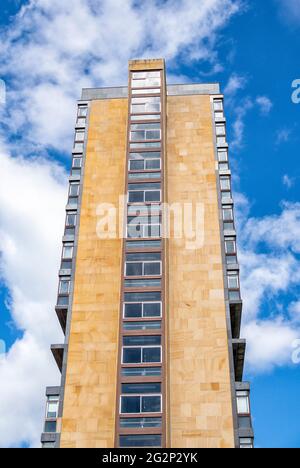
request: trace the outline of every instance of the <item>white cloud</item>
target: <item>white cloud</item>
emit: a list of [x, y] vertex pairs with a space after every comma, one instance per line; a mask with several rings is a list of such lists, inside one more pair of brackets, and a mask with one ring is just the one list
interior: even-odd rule
[[85, 87], [122, 84], [127, 82], [127, 59], [138, 57], [164, 57], [176, 67], [176, 59], [180, 55], [182, 60], [207, 60], [215, 70], [220, 67], [214, 45], [219, 31], [241, 7], [241, 0], [203, 0], [199, 3], [192, 0], [167, 0], [161, 3], [154, 0], [144, 0], [138, 3], [133, 0], [74, 0], [70, 2], [58, 0], [32, 0], [21, 12], [11, 28], [0, 36], [0, 51], [1, 55], [0, 76], [10, 75], [7, 114], [3, 113], [2, 117], [6, 123], [14, 121], [14, 131], [23, 134], [23, 149], [25, 139], [38, 147], [53, 146], [59, 150], [70, 148], [70, 140], [72, 132], [74, 103], [80, 96], [81, 88]]
[[249, 218], [249, 205], [246, 198], [239, 195], [236, 199], [238, 204], [237, 217], [239, 228], [239, 239], [240, 243], [239, 258], [241, 266], [241, 285], [244, 302], [243, 329], [242, 333], [247, 339], [247, 367], [249, 372], [256, 373], [270, 371], [277, 366], [292, 365], [292, 344], [294, 340], [300, 337], [300, 326], [297, 301], [285, 307], [280, 303], [281, 294], [293, 296], [293, 291], [300, 280], [300, 264], [298, 256], [300, 249], [299, 237], [300, 231], [300, 204], [283, 203], [281, 214], [274, 216], [267, 216], [260, 218]]
[[244, 76], [233, 74], [229, 79], [227, 84], [225, 87], [224, 92], [225, 96], [229, 99], [231, 99], [236, 96], [237, 92], [240, 90], [244, 89], [247, 83], [247, 78]]
[[292, 132], [292, 130], [290, 129], [284, 128], [282, 129], [277, 131], [276, 138], [276, 145], [278, 146], [282, 144], [283, 143], [287, 143], [290, 139]]
[[273, 103], [272, 102], [267, 96], [259, 96], [256, 98], [256, 102], [260, 109], [261, 114], [265, 116], [268, 115], [273, 107]]
[[10, 292], [10, 304], [12, 317], [17, 327], [24, 331], [24, 337], [15, 343], [8, 353], [5, 360], [0, 360], [0, 447], [19, 445], [23, 440], [34, 446], [38, 445], [43, 419], [45, 386], [59, 383], [58, 374], [48, 346], [52, 342], [63, 341], [54, 309], [57, 287], [57, 275], [60, 255], [59, 244], [62, 233], [64, 217], [63, 206], [66, 199], [66, 175], [60, 167], [42, 159], [25, 160], [21, 158], [11, 158], [3, 149], [0, 153], [1, 180], [0, 191], [1, 223], [0, 227], [1, 269], [0, 274]]
[[296, 179], [292, 178], [286, 174], [283, 177], [282, 181], [284, 186], [285, 186], [289, 189], [292, 188], [295, 182], [295, 180]]

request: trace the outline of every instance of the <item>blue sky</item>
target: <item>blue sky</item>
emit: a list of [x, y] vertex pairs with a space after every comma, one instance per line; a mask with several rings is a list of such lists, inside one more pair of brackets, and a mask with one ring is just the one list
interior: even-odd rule
[[[60, 336], [52, 317], [65, 197], [66, 172], [69, 167], [75, 104], [82, 86], [123, 85], [126, 81], [127, 60], [138, 55], [165, 56], [171, 81], [192, 82], [220, 81], [225, 94], [231, 157], [239, 222], [240, 255], [245, 306], [244, 333], [249, 343], [245, 378], [252, 381], [252, 405], [257, 447], [300, 447], [299, 365], [292, 363], [292, 342], [300, 336], [300, 204], [299, 126], [300, 106], [291, 102], [292, 82], [300, 77], [299, 60], [300, 0], [256, 0], [240, 2], [233, 0], [204, 0], [202, 16], [200, 2], [189, 0], [167, 0], [156, 4], [156, 10], [164, 8], [164, 17], [172, 26], [158, 38], [149, 30], [144, 37], [139, 27], [156, 14], [154, 0], [147, 2], [149, 11], [137, 11], [130, 0], [123, 2], [125, 26], [130, 23], [130, 29], [116, 37], [115, 30], [120, 21], [119, 14], [99, 0], [91, 2], [76, 0], [86, 39], [68, 44], [61, 29], [62, 23], [69, 36], [80, 23], [63, 2], [52, 1], [39, 0], [36, 7], [25, 12], [21, 20], [14, 17], [24, 2], [2, 0], [0, 18], [3, 63], [0, 67], [0, 77], [6, 82], [9, 111], [0, 113], [0, 149], [8, 179], [14, 175], [21, 187], [30, 187], [23, 212], [12, 203], [10, 211], [19, 215], [19, 222], [13, 223], [4, 208], [5, 199], [0, 197], [0, 205], [3, 209], [1, 272], [0, 305], [0, 339], [5, 340], [11, 353], [9, 366], [21, 374], [20, 348], [29, 342], [41, 350], [41, 361], [34, 371], [41, 376], [30, 387], [39, 403], [35, 407], [30, 399], [28, 406], [36, 409], [37, 418], [22, 413], [10, 425], [7, 437], [0, 438], [0, 445], [36, 445], [44, 396], [39, 393], [44, 384], [51, 385], [56, 371], [49, 365], [49, 374], [38, 371], [46, 364], [42, 358], [54, 336]], [[45, 235], [42, 242], [28, 244], [28, 218], [34, 230], [42, 229], [37, 198], [41, 177], [44, 189], [40, 203], [51, 208], [53, 231]], [[12, 246], [25, 258], [30, 249], [38, 251], [32, 266], [42, 263], [46, 271], [40, 279], [16, 260]], [[41, 312], [38, 332], [33, 324], [31, 309]], [[100, 14], [88, 12], [86, 6], [103, 4]], [[37, 24], [46, 17], [42, 33]], [[18, 428], [26, 420], [24, 430]], [[109, 4], [118, 7], [118, 0]], [[56, 20], [47, 21], [53, 15]], [[22, 53], [23, 63], [18, 60]]]

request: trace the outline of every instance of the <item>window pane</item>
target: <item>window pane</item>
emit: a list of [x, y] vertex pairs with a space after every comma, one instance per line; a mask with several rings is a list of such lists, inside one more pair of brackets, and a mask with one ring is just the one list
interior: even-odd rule
[[63, 251], [63, 258], [66, 259], [72, 259], [73, 255], [73, 246], [64, 246]]
[[144, 336], [127, 336], [123, 337], [123, 345], [126, 346], [143, 346], [160, 345], [161, 343], [161, 336], [157, 335], [150, 336], [146, 335]]
[[139, 330], [143, 331], [146, 330], [157, 330], [161, 329], [161, 322], [152, 321], [148, 322], [144, 321], [140, 321], [136, 322], [124, 322], [123, 326], [124, 330], [130, 331]]
[[121, 413], [128, 413], [126, 414], [135, 413], [140, 413], [140, 397], [132, 396], [127, 397], [123, 396], [121, 398]]
[[161, 447], [162, 442], [161, 439], [161, 435], [123, 435], [125, 436], [120, 436], [120, 447]]
[[126, 280], [125, 281], [125, 288], [161, 288], [161, 279], [128, 279]]
[[161, 315], [161, 303], [148, 303], [150, 304], [145, 303], [143, 306], [143, 316], [146, 317], [160, 317]]
[[239, 283], [238, 276], [228, 276], [228, 285], [229, 289], [238, 289], [239, 287]]
[[79, 192], [79, 184], [70, 184], [70, 187], [69, 192], [70, 196], [78, 196]]
[[146, 397], [142, 397], [142, 412], [145, 413], [156, 413], [161, 412], [161, 397], [159, 396], [144, 396]]
[[56, 402], [48, 402], [47, 408], [47, 412], [46, 417], [50, 419], [53, 419], [57, 417], [58, 409], [58, 401], [54, 401]]
[[159, 276], [161, 273], [161, 264], [159, 263], [145, 263], [144, 266], [144, 275], [147, 276]]
[[239, 427], [244, 429], [248, 429], [252, 427], [251, 424], [251, 418], [249, 417], [239, 417], [238, 419], [239, 423]]
[[142, 202], [144, 201], [144, 192], [140, 191], [141, 192], [136, 191], [134, 192], [129, 192], [129, 203], [133, 203]]
[[160, 191], [147, 191], [149, 192], [145, 192], [145, 202], [157, 202], [161, 201], [161, 196]]
[[68, 214], [66, 218], [66, 226], [75, 226], [76, 224], [76, 214]]
[[130, 163], [130, 170], [144, 170], [144, 160], [131, 160]]
[[86, 117], [87, 116], [88, 108], [86, 107], [81, 107], [81, 105], [78, 109], [78, 116], [82, 117]]
[[130, 394], [128, 393], [137, 394], [146, 394], [161, 393], [161, 384], [159, 383], [131, 383], [129, 384], [122, 384], [122, 393], [125, 394]]
[[121, 418], [120, 421], [120, 427], [123, 428], [160, 428], [162, 425], [162, 419], [158, 417], [159, 418], [151, 418], [147, 417], [145, 418]]
[[143, 253], [130, 253], [126, 255], [126, 260], [129, 261], [139, 261], [143, 262], [146, 261], [150, 261], [161, 260], [161, 253], [159, 252], [147, 252]]
[[143, 348], [142, 353], [142, 362], [147, 363], [147, 362], [152, 363], [150, 362], [156, 363], [160, 363], [161, 361], [161, 348], [157, 348], [159, 347], [155, 348]]
[[126, 266], [126, 276], [141, 276], [143, 273], [143, 264], [141, 263], [127, 263]]
[[82, 162], [82, 158], [73, 158], [73, 167], [77, 168], [81, 168]]
[[144, 367], [140, 367], [136, 368], [123, 368], [122, 371], [122, 375], [126, 377], [146, 376], [161, 376], [161, 368], [159, 367], [150, 367], [142, 368]]
[[123, 348], [123, 363], [127, 364], [134, 363], [140, 363], [141, 361], [141, 349], [139, 348]]
[[236, 246], [235, 241], [231, 241], [227, 240], [229, 241], [225, 241], [225, 246], [227, 255], [228, 254], [232, 254], [236, 253]]
[[124, 317], [127, 318], [137, 318], [142, 316], [142, 304], [140, 303], [136, 303], [138, 304], [125, 304], [124, 311]]
[[145, 161], [147, 170], [151, 170], [160, 169], [161, 163], [160, 159], [156, 159], [150, 160], [152, 159]]
[[241, 414], [250, 414], [249, 401], [248, 397], [238, 397], [237, 399], [238, 413]]
[[59, 286], [59, 293], [62, 294], [67, 294], [69, 293], [70, 285], [70, 281], [68, 280], [61, 280]]
[[141, 292], [133, 293], [129, 292], [131, 293], [125, 293], [124, 296], [126, 302], [150, 302], [161, 301], [161, 292]]
[[55, 433], [56, 431], [56, 421], [46, 421], [45, 424], [44, 432], [47, 433]]

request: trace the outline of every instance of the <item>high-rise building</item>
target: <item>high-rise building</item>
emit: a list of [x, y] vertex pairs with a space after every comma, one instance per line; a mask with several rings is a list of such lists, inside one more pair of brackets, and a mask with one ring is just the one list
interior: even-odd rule
[[61, 386], [47, 388], [46, 420], [42, 441], [43, 447], [80, 448], [146, 447], [177, 448], [250, 448], [254, 446], [249, 399], [250, 386], [242, 381], [246, 341], [239, 338], [242, 310], [233, 205], [223, 100], [218, 84], [166, 85], [164, 60], [138, 60], [129, 62], [129, 86], [118, 88], [84, 89], [78, 108], [62, 255], [56, 312], [65, 336], [64, 344], [52, 346], [52, 352], [62, 375]]

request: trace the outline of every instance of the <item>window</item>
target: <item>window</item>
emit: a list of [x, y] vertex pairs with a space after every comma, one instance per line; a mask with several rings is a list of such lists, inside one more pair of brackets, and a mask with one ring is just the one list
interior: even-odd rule
[[46, 421], [45, 423], [44, 432], [47, 433], [56, 433], [56, 423], [57, 425], [56, 421]]
[[140, 241], [128, 241], [126, 242], [126, 246], [127, 250], [135, 249], [133, 250], [145, 248], [147, 249], [151, 248], [156, 249], [161, 249], [162, 245], [161, 241], [159, 240], [142, 240]]
[[162, 425], [162, 418], [158, 417], [150, 418], [152, 417], [148, 417], [144, 418], [121, 418], [120, 421], [120, 427], [123, 428], [129, 428], [133, 429], [134, 428], [160, 428]]
[[231, 191], [222, 191], [221, 194], [222, 202], [224, 202], [229, 203], [231, 200]]
[[77, 197], [79, 196], [80, 184], [78, 183], [71, 183], [69, 189], [69, 196], [72, 197]]
[[155, 120], [160, 120], [160, 114], [149, 114], [147, 115], [131, 115], [131, 121], [135, 121], [148, 120], [146, 121]]
[[233, 209], [230, 207], [228, 207], [224, 206], [223, 209], [223, 220], [226, 221], [233, 221]]
[[59, 400], [59, 396], [55, 395], [57, 396], [48, 396], [46, 414], [46, 419], [56, 419], [58, 415]]
[[[132, 171], [158, 170], [162, 169], [161, 168], [161, 164], [160, 153], [131, 153], [129, 162], [129, 170]], [[133, 158], [131, 155], [136, 155], [135, 154], [140, 155], [144, 154], [148, 156], [141, 157], [140, 159], [137, 157]], [[152, 156], [151, 156], [152, 154], [156, 155], [160, 155], [156, 158]]]
[[72, 167], [75, 168], [81, 168], [82, 166], [82, 158], [80, 157], [75, 157], [73, 158]]
[[145, 184], [129, 184], [128, 189], [129, 189], [128, 194], [128, 203], [138, 203], [157, 202], [161, 202], [161, 183], [147, 183]]
[[155, 225], [155, 224], [151, 225], [134, 224], [133, 223], [127, 226], [127, 237], [130, 238], [157, 238], [161, 237], [161, 225], [159, 224]]
[[132, 87], [135, 88], [159, 87], [161, 86], [161, 81], [160, 72], [147, 72], [145, 73], [133, 73], [132, 78]]
[[161, 447], [162, 443], [162, 439], [161, 435], [122, 435], [121, 437], [120, 435], [119, 443], [120, 447], [157, 447], [157, 448]]
[[63, 247], [63, 256], [62, 256], [64, 260], [69, 260], [73, 258], [73, 244], [69, 244], [65, 243]]
[[148, 377], [156, 377], [161, 376], [161, 367], [132, 367], [128, 368], [122, 368], [122, 376], [127, 377], [141, 377], [139, 376]]
[[129, 261], [154, 261], [161, 260], [161, 253], [159, 252], [147, 252], [145, 253], [128, 253], [126, 256], [126, 260]]
[[224, 136], [218, 136], [217, 139], [217, 146], [222, 146], [226, 144], [226, 137]]
[[151, 413], [161, 413], [162, 407], [162, 400], [161, 395], [147, 395], [139, 396], [141, 395], [131, 396], [127, 396], [121, 395], [121, 408], [120, 410], [121, 414], [128, 414]]
[[229, 165], [226, 161], [225, 163], [219, 163], [219, 170], [222, 171], [228, 171], [229, 169]]
[[126, 293], [124, 294], [124, 298], [125, 302], [156, 302], [161, 301], [161, 292], [139, 292], [135, 293], [133, 292], [129, 292], [131, 293]]
[[220, 99], [216, 100], [215, 98], [214, 103], [214, 110], [217, 111], [223, 111], [223, 101]]
[[67, 214], [66, 219], [66, 226], [68, 227], [72, 227], [76, 226], [77, 216], [77, 214], [71, 212]]
[[231, 289], [239, 289], [239, 277], [238, 272], [228, 272], [228, 288]]
[[218, 158], [219, 162], [227, 162], [228, 160], [228, 154], [227, 150], [223, 149], [219, 149], [221, 150], [218, 150]]
[[77, 141], [74, 145], [74, 147], [73, 152], [78, 153], [82, 153], [84, 149], [84, 144], [82, 143], [77, 143]]
[[234, 237], [233, 238], [227, 237], [229, 238], [225, 238], [225, 250], [226, 254], [236, 254], [236, 241]]
[[237, 404], [238, 414], [250, 414], [250, 410], [249, 393], [246, 391], [237, 391]]
[[75, 141], [78, 142], [83, 142], [85, 137], [85, 131], [79, 130], [75, 132]]
[[59, 294], [69, 294], [70, 290], [70, 280], [68, 279], [61, 279], [59, 283]]
[[138, 253], [136, 254], [127, 254], [126, 258], [125, 273], [126, 276], [157, 276], [161, 275], [161, 253]]
[[131, 113], [136, 114], [147, 113], [160, 112], [161, 110], [161, 102], [160, 97], [156, 96], [152, 97], [146, 97], [132, 98], [132, 100]]
[[78, 117], [86, 117], [88, 112], [88, 107], [86, 106], [79, 106], [78, 109]]
[[225, 119], [224, 114], [224, 112], [222, 111], [218, 111], [216, 112], [215, 113], [215, 120], [218, 121], [223, 120]]
[[152, 124], [135, 124], [131, 125], [131, 132], [130, 137], [131, 141], [155, 140], [159, 140], [161, 137], [161, 128], [160, 123], [154, 123]]
[[77, 120], [76, 125], [81, 127], [85, 127], [86, 123], [86, 118], [84, 117], [78, 117]]
[[46, 449], [55, 448], [55, 442], [43, 442], [42, 445], [43, 450], [44, 448]]
[[123, 325], [124, 330], [129, 331], [135, 331], [160, 330], [161, 328], [161, 321], [148, 321], [150, 322], [142, 321], [135, 322], [129, 321], [131, 322], [124, 322]]
[[227, 255], [226, 257], [226, 261], [227, 265], [234, 265], [232, 264], [236, 265], [238, 263], [237, 258], [237, 256], [235, 255]]
[[59, 398], [59, 396], [48, 396], [47, 407], [46, 414], [46, 418], [49, 419], [56, 419], [58, 414]]
[[161, 146], [161, 142], [159, 141], [157, 142], [146, 142], [134, 143], [130, 143], [130, 149], [143, 149], [160, 148]]
[[129, 279], [125, 280], [125, 288], [161, 288], [161, 279], [141, 279], [143, 280], [137, 279]]
[[219, 136], [224, 136], [226, 133], [226, 129], [225, 124], [217, 124], [216, 127], [216, 135]]
[[162, 302], [149, 302], [145, 303], [141, 302], [137, 302], [135, 303], [125, 303], [124, 305], [123, 314], [124, 318], [150, 318], [161, 317], [162, 313]]
[[122, 384], [122, 394], [144, 394], [161, 393], [161, 384], [159, 383], [125, 383], [127, 384]]
[[132, 95], [138, 95], [155, 94], [160, 94], [161, 91], [160, 88], [155, 88], [148, 89], [145, 88], [141, 89], [132, 89]]
[[251, 438], [240, 438], [240, 448], [243, 449], [253, 449], [253, 439]]
[[222, 191], [231, 190], [231, 181], [229, 176], [224, 176], [220, 177], [220, 183], [221, 189]]
[[240, 299], [240, 292], [238, 291], [229, 291], [229, 300], [232, 301], [240, 301], [241, 297]]
[[247, 416], [242, 416], [238, 418], [239, 426], [239, 428], [244, 429], [251, 429], [252, 427], [251, 421], [251, 417]]

